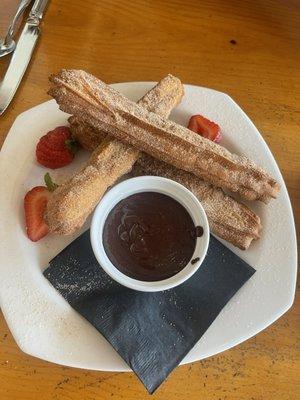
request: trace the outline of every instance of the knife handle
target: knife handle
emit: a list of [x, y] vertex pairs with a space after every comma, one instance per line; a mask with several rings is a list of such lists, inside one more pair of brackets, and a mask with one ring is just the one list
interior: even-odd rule
[[40, 20], [42, 17], [45, 9], [48, 2], [48, 0], [35, 0], [35, 1], [31, 10], [29, 14], [29, 18], [36, 19]]

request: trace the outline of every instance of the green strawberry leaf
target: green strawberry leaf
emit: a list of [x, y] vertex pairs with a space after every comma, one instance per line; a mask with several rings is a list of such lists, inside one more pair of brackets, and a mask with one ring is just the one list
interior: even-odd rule
[[44, 181], [48, 190], [51, 192], [53, 192], [58, 186], [57, 184], [53, 182], [51, 177], [49, 173], [46, 173], [44, 176]]
[[78, 150], [78, 144], [74, 138], [69, 139], [65, 140], [65, 145], [68, 150], [73, 154], [75, 155]]

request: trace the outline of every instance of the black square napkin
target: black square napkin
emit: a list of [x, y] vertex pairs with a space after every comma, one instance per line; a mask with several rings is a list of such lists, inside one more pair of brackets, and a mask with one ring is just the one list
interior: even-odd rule
[[87, 231], [68, 246], [50, 262], [50, 266], [44, 271], [44, 275], [69, 303], [76, 310], [83, 316], [105, 337], [141, 380], [149, 392], [153, 393], [198, 341], [230, 299], [254, 273], [254, 269], [223, 245], [211, 235], [208, 253], [202, 266], [187, 282], [171, 290], [153, 293], [140, 292], [125, 288], [112, 280], [100, 267], [94, 255], [90, 244], [89, 231]]

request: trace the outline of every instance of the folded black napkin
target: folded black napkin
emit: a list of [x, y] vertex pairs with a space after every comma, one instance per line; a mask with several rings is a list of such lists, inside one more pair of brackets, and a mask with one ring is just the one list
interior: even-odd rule
[[153, 393], [198, 341], [230, 299], [254, 273], [254, 269], [223, 245], [211, 235], [208, 253], [201, 267], [187, 282], [171, 290], [153, 293], [140, 292], [125, 288], [112, 280], [100, 267], [94, 255], [90, 244], [89, 231], [87, 231], [68, 246], [50, 262], [50, 266], [44, 271], [44, 275], [69, 303], [77, 311], [83, 316], [103, 335], [137, 375], [149, 392]]

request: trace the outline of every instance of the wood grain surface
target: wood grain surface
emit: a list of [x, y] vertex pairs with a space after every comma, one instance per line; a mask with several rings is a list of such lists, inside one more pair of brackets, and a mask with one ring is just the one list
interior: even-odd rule
[[[8, 110], [0, 119], [0, 143], [3, 142], [10, 127], [17, 115], [31, 107], [47, 100], [48, 75], [62, 68], [82, 68], [109, 82], [158, 80], [169, 72], [181, 78], [183, 82], [210, 87], [230, 94], [250, 116], [268, 143], [283, 173], [292, 201], [296, 218], [300, 217], [300, 142], [299, 138], [300, 50], [300, 4], [298, 0], [276, 0], [241, 1], [237, 0], [137, 1], [51, 0], [43, 24], [43, 31], [33, 58], [15, 98]], [[153, 399], [175, 400], [184, 399], [284, 400], [300, 398], [299, 296], [292, 309], [264, 332], [231, 350], [205, 360], [177, 368], [164, 385], [153, 395]], [[150, 397], [132, 373], [105, 373], [74, 369], [51, 364], [23, 354], [17, 347], [2, 316], [0, 320], [0, 400], [42, 400], [55, 399], [68, 400], [145, 399]], [[2, 36], [18, 0], [0, 0], [0, 32]], [[4, 73], [8, 60], [3, 58], [0, 62], [0, 77]]]

